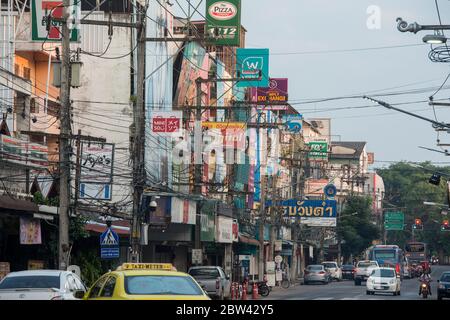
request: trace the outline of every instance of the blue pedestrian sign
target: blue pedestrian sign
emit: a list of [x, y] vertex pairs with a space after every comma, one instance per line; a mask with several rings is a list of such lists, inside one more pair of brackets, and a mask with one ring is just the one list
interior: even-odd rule
[[117, 233], [110, 227], [105, 231], [105, 232], [101, 234], [100, 238], [101, 254], [101, 258], [104, 259], [110, 259], [119, 258], [119, 237]]

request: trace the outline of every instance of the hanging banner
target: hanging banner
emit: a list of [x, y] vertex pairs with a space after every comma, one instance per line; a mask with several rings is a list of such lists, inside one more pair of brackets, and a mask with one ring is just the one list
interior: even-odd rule
[[0, 159], [1, 159], [7, 162], [14, 163], [38, 169], [42, 168], [46, 168], [48, 165], [48, 147], [46, 146], [11, 137], [6, 135], [0, 135]]
[[195, 225], [196, 223], [196, 201], [190, 201], [186, 199], [182, 199], [174, 197], [172, 197], [171, 206], [171, 222], [174, 223], [188, 224]]
[[[47, 0], [32, 0], [31, 4], [32, 8], [32, 40], [35, 41], [56, 42], [60, 42], [62, 38], [62, 23], [53, 21], [47, 31], [47, 20], [46, 18], [49, 14], [52, 18], [56, 18], [60, 19], [63, 18], [64, 11], [63, 1]], [[81, 1], [74, 0], [70, 0], [70, 5], [67, 9], [70, 15], [69, 29], [71, 29], [71, 36], [70, 41], [77, 42], [79, 35], [79, 22], [81, 11]]]
[[216, 219], [216, 242], [221, 243], [232, 243], [233, 241], [233, 219], [228, 217], [222, 216], [217, 216]]
[[41, 228], [40, 219], [20, 217], [20, 244], [27, 245], [38, 244], [42, 244], [41, 233]]
[[215, 238], [215, 201], [205, 201], [201, 207], [201, 228], [200, 237], [201, 241], [206, 242], [213, 242]]
[[219, 1], [215, 0], [206, 0], [206, 16], [205, 33], [208, 37], [207, 42], [213, 45], [240, 46], [241, 20], [241, 0], [235, 0]]
[[[237, 72], [237, 76], [243, 80], [237, 82], [237, 87], [269, 87], [269, 49], [256, 49], [238, 48], [236, 52], [237, 54], [237, 62], [236, 68]], [[252, 81], [244, 81], [246, 80], [254, 80]], [[254, 79], [260, 79], [259, 81]]]

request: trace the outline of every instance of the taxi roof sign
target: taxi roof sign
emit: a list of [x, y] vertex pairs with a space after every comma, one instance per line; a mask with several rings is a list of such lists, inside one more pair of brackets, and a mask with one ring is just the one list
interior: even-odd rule
[[176, 269], [172, 264], [168, 263], [125, 263], [117, 269], [124, 270], [157, 270], [172, 271], [176, 271]]

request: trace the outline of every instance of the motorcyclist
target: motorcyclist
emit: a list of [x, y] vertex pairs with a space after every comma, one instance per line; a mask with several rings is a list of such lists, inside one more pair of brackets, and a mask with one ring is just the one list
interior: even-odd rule
[[420, 283], [419, 290], [419, 295], [421, 294], [422, 288], [421, 286], [423, 282], [427, 284], [429, 294], [432, 295], [430, 282], [432, 281], [431, 276], [428, 272], [424, 271], [419, 278]]

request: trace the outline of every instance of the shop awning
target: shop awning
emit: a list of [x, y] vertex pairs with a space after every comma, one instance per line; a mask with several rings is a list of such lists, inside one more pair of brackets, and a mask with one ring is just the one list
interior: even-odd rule
[[39, 210], [38, 206], [34, 203], [30, 201], [20, 199], [16, 199], [8, 196], [1, 195], [0, 198], [0, 208], [8, 209], [12, 210], [25, 211], [37, 213]]
[[256, 246], [259, 246], [260, 244], [258, 240], [248, 237], [240, 233], [239, 234], [239, 242]]

